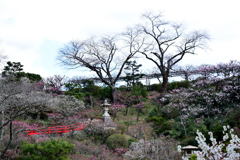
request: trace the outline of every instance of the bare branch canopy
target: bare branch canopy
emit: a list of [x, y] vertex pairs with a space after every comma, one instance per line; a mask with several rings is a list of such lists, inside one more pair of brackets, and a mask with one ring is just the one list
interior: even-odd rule
[[195, 54], [196, 49], [200, 48], [204, 48], [207, 38], [208, 40], [208, 36], [206, 33], [202, 33], [198, 31], [196, 31], [186, 34], [183, 29], [182, 25], [177, 24], [165, 21], [161, 15], [154, 15], [151, 13], [143, 15], [143, 17], [146, 23], [138, 25], [135, 30], [138, 30], [138, 36], [144, 39], [144, 43], [139, 51], [144, 57], [153, 62], [157, 67], [159, 69], [162, 76], [162, 92], [166, 91], [168, 81], [169, 73], [173, 66], [183, 59], [186, 54]]

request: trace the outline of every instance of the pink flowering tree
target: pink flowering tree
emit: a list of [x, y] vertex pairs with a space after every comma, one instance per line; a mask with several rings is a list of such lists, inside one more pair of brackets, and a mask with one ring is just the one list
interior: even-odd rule
[[61, 94], [62, 94], [62, 87], [65, 85], [66, 81], [66, 77], [64, 76], [58, 75], [54, 75], [54, 76], [46, 78], [44, 81], [45, 86], [45, 90], [50, 93]]

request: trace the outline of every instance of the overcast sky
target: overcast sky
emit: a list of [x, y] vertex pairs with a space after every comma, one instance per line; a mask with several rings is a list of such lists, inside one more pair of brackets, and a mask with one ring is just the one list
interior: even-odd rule
[[92, 36], [99, 36], [101, 35], [122, 32], [128, 27], [133, 26], [141, 21], [141, 15], [146, 12], [150, 11], [163, 14], [167, 20], [178, 22], [183, 24], [186, 29], [193, 30], [202, 30], [208, 32], [211, 38], [208, 44], [208, 49], [200, 52], [197, 55], [185, 57], [182, 64], [191, 64], [195, 65], [206, 64], [214, 64], [222, 62], [227, 62], [231, 60], [240, 60], [239, 43], [240, 45], [240, 1], [238, 0], [117, 0], [38, 0], [0, 0], [0, 53], [8, 56], [8, 60], [17, 62], [20, 61], [24, 66], [24, 71], [41, 74], [44, 77], [56, 74], [65, 74], [69, 76], [81, 76], [81, 72], [77, 71], [69, 71], [64, 69], [58, 63], [56, 59], [58, 50], [66, 43], [76, 39], [83, 40]]

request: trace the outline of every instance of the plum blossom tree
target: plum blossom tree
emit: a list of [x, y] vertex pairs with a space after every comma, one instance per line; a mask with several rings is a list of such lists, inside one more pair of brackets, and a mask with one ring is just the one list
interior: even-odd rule
[[[0, 80], [0, 143], [3, 139], [4, 134], [8, 135], [8, 141], [6, 145], [0, 152], [0, 157], [2, 158], [11, 144], [13, 139], [15, 138], [15, 133], [13, 129], [13, 121], [18, 118], [22, 118], [31, 113], [38, 113], [46, 111], [50, 111], [58, 113], [62, 116], [61, 117], [73, 115], [80, 111], [84, 108], [84, 104], [80, 101], [73, 97], [64, 95], [57, 95], [48, 94], [43, 91], [38, 89], [36, 86], [37, 83], [31, 83], [27, 78], [23, 78], [19, 80], [15, 79], [11, 77], [9, 78], [5, 78]], [[6, 133], [7, 130], [10, 133]]]
[[13, 139], [13, 135], [12, 124], [15, 119], [20, 117], [39, 107], [43, 106], [46, 102], [46, 99], [41, 99], [40, 96], [39, 92], [35, 92], [35, 88], [33, 83], [30, 83], [28, 79], [22, 79], [19, 81], [14, 80], [11, 76], [10, 80], [9, 78], [1, 79], [0, 84], [0, 137], [0, 141], [2, 141], [4, 133], [8, 127], [9, 134], [8, 132], [9, 138], [8, 143], [3, 150], [0, 151], [0, 157], [3, 157], [6, 151], [11, 143]]
[[135, 142], [131, 143], [129, 151], [127, 151], [124, 155], [125, 158], [128, 159], [137, 159], [142, 160], [146, 159], [157, 160], [165, 160], [169, 159], [180, 160], [181, 157], [176, 148], [177, 144], [175, 140], [164, 137], [160, 137], [160, 138], [149, 140], [145, 140], [141, 139], [139, 142]]
[[[196, 151], [195, 153], [197, 157], [197, 160], [239, 160], [240, 158], [240, 152], [239, 154], [240, 146], [240, 139], [236, 134], [235, 136], [234, 131], [232, 128], [231, 130], [229, 126], [223, 126], [223, 136], [222, 141], [218, 142], [217, 141], [213, 136], [213, 134], [214, 133], [210, 132], [209, 133], [211, 144], [208, 144], [205, 137], [201, 132], [197, 131], [196, 141], [198, 142], [198, 145], [201, 150], [202, 151]], [[186, 157], [181, 158], [184, 160], [188, 160], [188, 158]]]
[[45, 88], [46, 91], [48, 92], [60, 94], [63, 86], [65, 85], [66, 81], [66, 77], [64, 76], [59, 75], [55, 75], [50, 77], [49, 77], [44, 80]]

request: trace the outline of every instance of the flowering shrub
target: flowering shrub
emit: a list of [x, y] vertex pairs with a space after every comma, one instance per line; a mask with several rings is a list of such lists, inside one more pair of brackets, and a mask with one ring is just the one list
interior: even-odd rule
[[[195, 136], [196, 131], [198, 129], [205, 134], [210, 130], [212, 130], [217, 140], [220, 140], [221, 136], [221, 129], [223, 125], [230, 124], [234, 127], [239, 128], [239, 119], [237, 115], [233, 115], [236, 111], [240, 109], [240, 84], [239, 77], [231, 77], [226, 79], [220, 78], [203, 78], [193, 81], [191, 88], [184, 88], [172, 90], [169, 94], [164, 95], [164, 97], [157, 101], [157, 105], [149, 113], [147, 120], [153, 122], [153, 126], [155, 133], [159, 135], [161, 134], [170, 136], [181, 141], [181, 143], [186, 145], [193, 144]], [[161, 101], [165, 98], [164, 102]]]
[[[201, 133], [202, 132], [197, 131], [197, 135], [196, 140], [201, 151], [196, 151], [195, 153], [197, 157], [197, 160], [239, 160], [240, 158], [240, 138], [236, 135], [233, 133], [233, 129], [229, 129], [231, 128], [228, 126], [224, 126], [223, 129], [223, 137], [222, 141], [218, 142], [217, 141], [213, 136], [213, 132], [209, 132], [209, 136], [210, 136], [209, 140], [211, 141], [211, 144], [207, 144], [205, 136]], [[183, 157], [183, 160], [188, 160], [188, 158], [187, 157]]]
[[185, 76], [185, 80], [188, 80], [190, 76], [197, 75], [199, 75], [205, 78], [212, 77], [221, 77], [225, 78], [233, 76], [239, 76], [240, 70], [240, 62], [238, 61], [231, 61], [228, 63], [222, 63], [215, 65], [206, 65], [206, 64], [196, 67], [191, 66], [181, 67], [175, 70], [175, 74], [178, 75], [183, 75]]
[[28, 136], [26, 132], [24, 131], [31, 130], [38, 131], [44, 126], [41, 126], [38, 124], [33, 123], [33, 124], [28, 123], [23, 121], [19, 121], [15, 120], [17, 121], [13, 121], [13, 130], [15, 133], [17, 137], [18, 138], [15, 138], [13, 143], [14, 145], [18, 145], [22, 142], [33, 142], [31, 143], [37, 142], [41, 142], [49, 140], [49, 136], [45, 135], [32, 136]]
[[135, 159], [142, 160], [146, 159], [157, 160], [168, 160], [172, 159], [176, 160], [180, 160], [180, 156], [176, 148], [177, 145], [175, 141], [171, 139], [168, 139], [164, 137], [159, 137], [161, 138], [149, 140], [147, 141], [142, 139], [137, 142], [133, 142], [130, 146], [129, 148], [130, 148], [124, 155], [124, 156], [126, 159], [135, 160]]
[[128, 148], [115, 148], [114, 151], [116, 153], [120, 155], [121, 155], [127, 152], [128, 150]]

